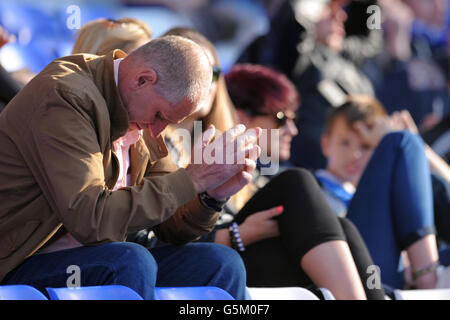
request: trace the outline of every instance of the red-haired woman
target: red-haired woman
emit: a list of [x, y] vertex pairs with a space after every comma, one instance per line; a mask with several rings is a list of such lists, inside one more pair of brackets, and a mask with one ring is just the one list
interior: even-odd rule
[[[278, 287], [297, 286], [308, 287], [312, 285], [328, 288], [338, 299], [384, 299], [384, 293], [382, 289], [371, 290], [367, 288], [367, 267], [373, 264], [369, 254], [357, 231], [348, 220], [338, 219], [327, 203], [313, 175], [306, 170], [298, 169], [290, 169], [269, 180], [259, 175], [225, 205], [225, 211], [232, 215], [222, 214], [222, 223], [211, 233], [200, 241], [211, 241], [235, 248], [241, 255], [245, 263], [247, 274], [247, 287]], [[284, 76], [262, 66], [238, 66], [233, 68], [226, 78], [230, 96], [237, 108], [231, 103], [221, 104], [221, 111], [229, 110], [232, 114], [237, 113], [239, 120], [249, 128], [260, 127], [268, 133], [267, 138], [260, 142], [263, 154], [274, 161], [289, 159], [290, 140], [298, 133], [292, 120], [299, 103], [299, 97], [293, 85]], [[177, 29], [177, 35], [185, 36], [201, 44], [194, 30]], [[219, 117], [208, 123], [218, 127], [224, 123]], [[192, 123], [181, 123], [182, 128], [192, 127]], [[203, 115], [186, 121], [202, 119]], [[217, 66], [219, 61], [213, 61]]]
[[[253, 190], [243, 190], [230, 200], [238, 210], [232, 222], [224, 225], [231, 227], [215, 230], [215, 242], [227, 245], [233, 244], [240, 253], [245, 263], [247, 274], [247, 285], [251, 287], [308, 286], [312, 284], [330, 289], [337, 298], [355, 298], [361, 294], [370, 299], [385, 299], [383, 290], [371, 290], [367, 288], [367, 268], [373, 263], [361, 237], [352, 223], [345, 219], [338, 218], [327, 204], [314, 177], [309, 171], [301, 169], [288, 169], [270, 179], [262, 175], [256, 176], [251, 186]], [[289, 160], [291, 140], [298, 132], [293, 120], [300, 103], [300, 98], [293, 84], [282, 74], [261, 65], [237, 64], [225, 77], [228, 91], [240, 121], [249, 128], [260, 127], [267, 133], [267, 141], [260, 141], [262, 152], [261, 163], [268, 160], [281, 161]], [[243, 245], [234, 244], [235, 232], [239, 234]], [[270, 164], [261, 164], [261, 174]], [[277, 205], [282, 207], [279, 214], [275, 213]]]

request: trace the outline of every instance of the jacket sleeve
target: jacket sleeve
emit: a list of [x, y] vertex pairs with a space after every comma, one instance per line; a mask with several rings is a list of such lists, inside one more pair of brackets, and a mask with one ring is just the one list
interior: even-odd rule
[[57, 215], [67, 230], [82, 244], [91, 245], [115, 241], [123, 241], [127, 233], [133, 232], [160, 224], [170, 218], [177, 208], [196, 198], [191, 178], [183, 168], [162, 176], [145, 178], [141, 185], [122, 189], [113, 192], [106, 187], [103, 163], [103, 151], [99, 142], [102, 137], [95, 122], [99, 118], [87, 113], [85, 108], [77, 107], [77, 102], [80, 106], [83, 102], [60, 97], [50, 97], [44, 106], [37, 109], [30, 122], [25, 150], [27, 164], [45, 196], [51, 208]]
[[[155, 235], [162, 241], [174, 244], [181, 244], [196, 240], [201, 236], [213, 230], [219, 216], [219, 213], [202, 205], [198, 196], [192, 200], [178, 208], [173, 216], [153, 228]], [[171, 160], [170, 155], [156, 162], [152, 165], [148, 167], [146, 173], [147, 177], [162, 176], [178, 170], [174, 162]]]

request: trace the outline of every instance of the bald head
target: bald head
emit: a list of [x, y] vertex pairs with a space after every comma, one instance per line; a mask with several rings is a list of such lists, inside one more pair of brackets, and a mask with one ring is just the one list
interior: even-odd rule
[[138, 70], [144, 66], [152, 69], [156, 72], [157, 80], [155, 85], [155, 89], [174, 106], [183, 100], [193, 103], [197, 103], [206, 96], [212, 81], [212, 70], [208, 58], [201, 47], [192, 41], [182, 37], [176, 36], [165, 36], [151, 41], [132, 52], [124, 61], [127, 60], [127, 70]]

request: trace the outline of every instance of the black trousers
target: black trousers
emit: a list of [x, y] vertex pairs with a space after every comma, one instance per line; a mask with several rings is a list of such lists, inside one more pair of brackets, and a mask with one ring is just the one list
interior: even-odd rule
[[277, 218], [281, 236], [264, 240], [250, 245], [241, 254], [247, 270], [247, 286], [252, 287], [270, 287], [293, 286], [312, 287], [313, 283], [301, 268], [300, 263], [303, 256], [311, 249], [323, 243], [331, 241], [342, 240], [348, 243], [368, 298], [373, 299], [384, 299], [384, 289], [371, 289], [367, 287], [367, 282], [372, 273], [368, 273], [368, 267], [374, 264], [357, 228], [348, 220], [344, 218], [338, 218], [328, 204], [316, 180], [309, 171], [302, 169], [289, 169], [275, 177], [252, 197], [235, 217], [235, 222], [240, 224], [251, 214], [281, 205], [284, 207], [284, 212]]

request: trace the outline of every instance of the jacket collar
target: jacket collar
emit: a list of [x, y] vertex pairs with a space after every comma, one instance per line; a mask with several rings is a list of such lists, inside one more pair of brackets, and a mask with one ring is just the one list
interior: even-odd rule
[[94, 83], [102, 94], [106, 102], [109, 112], [111, 124], [111, 142], [126, 134], [129, 126], [129, 120], [128, 113], [121, 99], [119, 91], [114, 78], [114, 60], [120, 58], [126, 58], [126, 53], [118, 49], [110, 51], [110, 52], [100, 59], [95, 59], [87, 61], [89, 68], [93, 75]]

